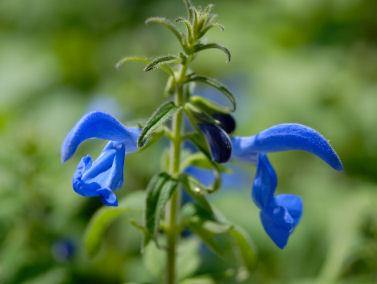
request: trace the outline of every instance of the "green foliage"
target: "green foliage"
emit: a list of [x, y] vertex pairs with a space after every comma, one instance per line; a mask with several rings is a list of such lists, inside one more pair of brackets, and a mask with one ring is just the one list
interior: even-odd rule
[[[199, 248], [200, 244], [199, 240], [195, 238], [192, 238], [187, 240], [182, 240], [178, 248], [178, 252], [177, 265], [180, 269], [178, 271], [178, 280], [186, 281], [186, 279], [191, 279], [188, 277], [192, 277], [200, 266], [200, 261]], [[158, 248], [155, 243], [151, 242], [145, 247], [145, 251], [143, 255], [143, 261], [148, 271], [152, 276], [153, 283], [163, 282], [165, 269], [166, 259], [164, 250]]]
[[176, 189], [178, 184], [178, 182], [166, 173], [160, 173], [151, 179], [150, 183], [148, 184], [147, 191], [145, 211], [145, 225], [147, 232], [144, 242], [144, 246], [149, 243], [150, 239], [154, 239], [157, 244], [157, 234], [160, 227], [160, 222], [161, 216], [165, 211], [165, 207], [170, 198]]
[[219, 113], [228, 113], [229, 111], [229, 109], [222, 106], [209, 101], [209, 100], [199, 96], [191, 96], [190, 98], [190, 102], [198, 108], [205, 112], [210, 114], [218, 112]]
[[169, 102], [162, 104], [151, 116], [148, 120], [143, 128], [140, 136], [138, 140], [138, 147], [141, 148], [145, 146], [151, 138], [157, 129], [163, 125], [168, 119], [172, 117], [172, 116], [179, 108], [172, 102]]
[[[197, 181], [193, 178], [189, 176], [185, 175], [183, 175], [181, 179], [186, 191], [189, 195], [199, 207], [203, 209], [204, 212], [207, 212], [208, 216], [212, 217], [214, 214], [212, 210], [212, 208], [205, 196], [207, 192], [207, 191], [204, 186], [203, 186]], [[191, 212], [190, 207], [187, 207], [190, 209], [185, 209], [190, 211]]]
[[216, 89], [220, 92], [225, 95], [229, 102], [230, 102], [231, 106], [228, 111], [232, 112], [236, 110], [236, 101], [234, 96], [228, 88], [223, 84], [215, 79], [204, 76], [194, 75], [192, 75], [187, 78], [187, 82], [198, 82], [206, 84]]
[[246, 269], [250, 273], [255, 269], [256, 257], [255, 248], [246, 232], [240, 227], [230, 223], [221, 214], [218, 210], [214, 210], [209, 204], [203, 206], [204, 203], [203, 198], [199, 199], [197, 197], [199, 208], [188, 210], [186, 208], [185, 212], [189, 212], [193, 214], [188, 218], [188, 225], [191, 230], [196, 233], [207, 246], [216, 254], [223, 259], [233, 259], [240, 265], [236, 266], [239, 271]]
[[166, 56], [161, 56], [156, 58], [152, 60], [152, 62], [147, 65], [144, 69], [144, 71], [148, 72], [156, 68], [161, 64], [165, 64], [175, 62], [179, 60], [179, 58], [175, 56], [172, 56], [168, 55]]
[[195, 46], [194, 47], [194, 52], [198, 52], [203, 50], [212, 49], [218, 49], [223, 52], [224, 52], [227, 57], [227, 62], [228, 64], [231, 60], [231, 53], [229, 49], [219, 44], [215, 43], [203, 44], [200, 43]]
[[159, 24], [171, 31], [182, 45], [184, 47], [183, 39], [183, 35], [182, 35], [174, 24], [169, 20], [163, 17], [151, 17], [146, 20], [145, 23], [148, 24], [152, 23]]
[[209, 277], [205, 277], [206, 276], [202, 277], [198, 277], [187, 279], [186, 279], [179, 284], [212, 284], [216, 283]]
[[178, 248], [178, 252], [177, 267], [179, 268], [178, 273], [178, 280], [182, 280], [187, 278], [193, 276], [196, 271], [200, 266], [201, 262], [200, 251], [200, 245], [201, 245], [199, 240], [195, 238], [189, 238], [191, 239], [183, 240]]
[[158, 248], [155, 243], [151, 242], [145, 247], [145, 250], [143, 256], [143, 260], [144, 264], [147, 269], [156, 280], [156, 278], [161, 281], [163, 276], [162, 276], [165, 269], [165, 264], [166, 262], [165, 255], [164, 251]]
[[86, 252], [89, 256], [95, 256], [98, 252], [100, 248], [104, 235], [109, 226], [119, 217], [124, 213], [129, 212], [134, 212], [141, 213], [143, 210], [143, 202], [145, 195], [141, 192], [135, 192], [137, 193], [130, 194], [124, 199], [126, 200], [121, 201], [118, 207], [104, 207], [97, 211], [90, 221], [86, 229], [84, 240], [84, 244]]
[[119, 68], [125, 64], [125, 63], [130, 62], [138, 62], [147, 63], [149, 62], [148, 58], [139, 56], [127, 56], [118, 61], [115, 66], [117, 68]]

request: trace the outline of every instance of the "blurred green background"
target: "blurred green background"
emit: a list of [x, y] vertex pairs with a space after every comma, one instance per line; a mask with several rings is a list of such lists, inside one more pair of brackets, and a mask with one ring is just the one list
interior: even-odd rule
[[[258, 218], [258, 212], [250, 198], [250, 184], [221, 191], [213, 197], [213, 202], [231, 220], [248, 230], [257, 249], [258, 259], [253, 275], [245, 283], [377, 283], [377, 2], [373, 0], [219, 0], [215, 0], [216, 10], [226, 31], [210, 31], [209, 38], [224, 44], [232, 50], [233, 60], [227, 65], [221, 53], [202, 52], [195, 64], [197, 72], [224, 79], [239, 98], [237, 135], [250, 135], [274, 124], [284, 122], [299, 122], [320, 130], [331, 142], [344, 162], [345, 173], [337, 173], [311, 155], [295, 152], [271, 154], [279, 178], [278, 192], [301, 194], [304, 200], [304, 216], [285, 250], [277, 249], [264, 232]], [[143, 25], [146, 17], [158, 15], [173, 18], [184, 13], [184, 6], [177, 0], [0, 0], [0, 283], [139, 283], [152, 281], [154, 264], [139, 257], [140, 235], [124, 218], [119, 219], [106, 233], [101, 251], [94, 259], [87, 258], [81, 240], [90, 218], [101, 205], [97, 200], [82, 198], [74, 193], [69, 183], [80, 154], [64, 165], [60, 165], [60, 145], [70, 128], [89, 109], [106, 107], [128, 125], [146, 118], [161, 100], [166, 78], [162, 73], [144, 73], [139, 64], [129, 64], [117, 71], [113, 65], [124, 55], [157, 55], [177, 52], [179, 48], [172, 35], [158, 27]], [[129, 192], [144, 189], [149, 177], [158, 170], [161, 145], [157, 145], [144, 152], [126, 159], [126, 186], [119, 192], [122, 197]], [[226, 276], [226, 264], [205, 252], [204, 260], [194, 265], [193, 274], [209, 276], [216, 283], [232, 283]], [[85, 143], [78, 153], [98, 154], [103, 143]], [[246, 167], [250, 180], [254, 173], [254, 167]], [[201, 5], [209, 2], [195, 1]]]

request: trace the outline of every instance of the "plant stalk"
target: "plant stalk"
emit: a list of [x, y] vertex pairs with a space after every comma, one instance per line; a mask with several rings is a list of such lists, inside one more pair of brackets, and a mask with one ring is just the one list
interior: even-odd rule
[[[177, 222], [180, 205], [180, 191], [178, 188], [173, 195], [168, 205], [166, 214], [168, 227], [167, 230], [167, 246], [166, 269], [166, 284], [177, 284], [177, 270], [176, 263], [178, 239], [180, 234]], [[174, 115], [172, 129], [173, 138], [171, 143], [169, 172], [173, 177], [177, 178], [180, 173], [181, 145], [182, 139], [182, 132], [183, 114], [181, 109]], [[184, 99], [183, 82], [185, 78], [187, 69], [187, 62], [183, 62], [182, 66], [176, 82], [175, 104], [178, 106], [184, 106]]]

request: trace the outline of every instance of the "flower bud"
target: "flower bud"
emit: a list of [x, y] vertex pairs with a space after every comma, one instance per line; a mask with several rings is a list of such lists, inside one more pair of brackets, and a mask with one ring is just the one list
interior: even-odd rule
[[229, 114], [221, 113], [215, 113], [211, 115], [213, 116], [212, 117], [219, 122], [219, 126], [227, 133], [229, 134], [233, 133], [236, 128], [236, 122], [233, 116]]
[[213, 124], [203, 123], [198, 125], [200, 129], [203, 133], [209, 145], [211, 152], [212, 157], [215, 162], [222, 163], [226, 162], [230, 159], [232, 150], [231, 142], [229, 137], [225, 131], [219, 127]]

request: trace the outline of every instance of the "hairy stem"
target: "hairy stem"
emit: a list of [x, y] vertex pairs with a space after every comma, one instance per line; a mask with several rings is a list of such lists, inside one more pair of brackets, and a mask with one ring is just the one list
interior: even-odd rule
[[[167, 231], [167, 245], [166, 272], [167, 270], [166, 279], [166, 284], [175, 284], [177, 280], [176, 272], [177, 272], [176, 264], [177, 248], [179, 233], [179, 229], [177, 225], [177, 217], [180, 205], [180, 192], [178, 189], [172, 197], [167, 208], [167, 222], [168, 226]], [[181, 144], [182, 138], [182, 129], [183, 115], [182, 111], [178, 111], [173, 118], [172, 133], [173, 137], [172, 137], [170, 157], [170, 167], [169, 172], [174, 177], [178, 177], [180, 173]], [[176, 81], [177, 83], [177, 87], [175, 95], [175, 104], [178, 106], [183, 106], [184, 102], [183, 86], [183, 82], [185, 78], [187, 69], [187, 62], [183, 62], [180, 72]]]

